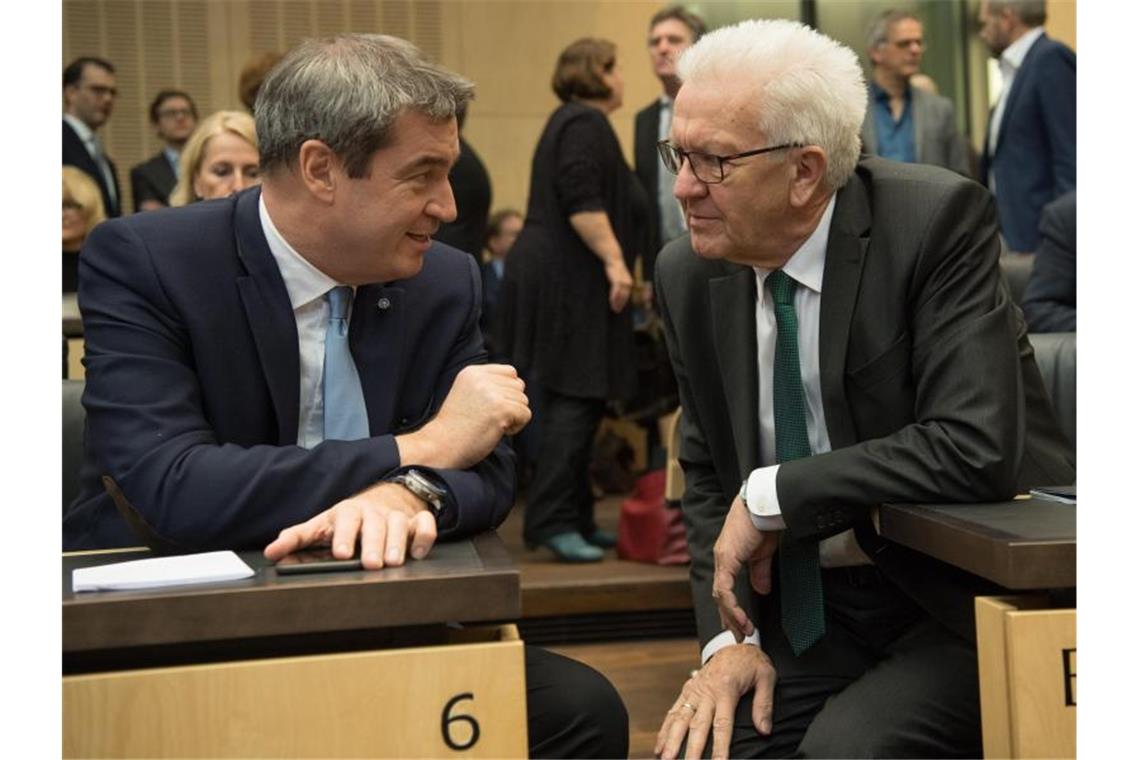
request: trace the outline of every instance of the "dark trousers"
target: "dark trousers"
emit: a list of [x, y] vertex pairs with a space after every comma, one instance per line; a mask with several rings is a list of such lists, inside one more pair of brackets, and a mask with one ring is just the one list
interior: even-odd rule
[[536, 647], [527, 646], [525, 650], [525, 660], [527, 695], [528, 750], [530, 758], [624, 758], [628, 756], [628, 716], [621, 698], [607, 679], [595, 670], [581, 663]]
[[747, 694], [737, 707], [731, 750], [731, 757], [887, 758], [892, 757], [980, 757], [982, 752], [976, 651], [972, 642], [961, 639], [928, 616], [872, 567], [823, 570], [827, 630], [823, 638], [797, 658], [793, 655], [780, 626], [778, 595], [762, 606], [760, 630], [762, 644], [777, 670], [772, 733], [768, 738], [757, 734], [750, 717], [752, 694]]
[[589, 482], [589, 467], [594, 438], [605, 409], [605, 400], [580, 398], [557, 393], [547, 388], [543, 392], [543, 418], [540, 432], [539, 450], [524, 517], [524, 539], [528, 544], [536, 545], [557, 534], [574, 531], [590, 536], [596, 529], [594, 521], [594, 499]]

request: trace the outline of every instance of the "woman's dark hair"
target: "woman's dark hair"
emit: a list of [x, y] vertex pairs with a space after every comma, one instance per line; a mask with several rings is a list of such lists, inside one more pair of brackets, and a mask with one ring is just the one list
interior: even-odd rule
[[616, 60], [616, 46], [608, 40], [597, 38], [582, 38], [572, 43], [560, 54], [552, 80], [552, 89], [562, 102], [567, 102], [573, 99], [604, 99], [612, 96], [612, 89], [604, 83], [602, 75], [613, 70]]

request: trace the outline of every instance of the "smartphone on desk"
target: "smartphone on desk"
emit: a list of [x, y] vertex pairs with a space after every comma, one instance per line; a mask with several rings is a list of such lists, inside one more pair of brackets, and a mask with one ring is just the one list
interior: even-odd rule
[[333, 555], [331, 547], [316, 547], [309, 549], [305, 549], [286, 556], [276, 562], [274, 566], [278, 574], [287, 575], [359, 570], [363, 569], [361, 560], [359, 556], [348, 559], [338, 559]]

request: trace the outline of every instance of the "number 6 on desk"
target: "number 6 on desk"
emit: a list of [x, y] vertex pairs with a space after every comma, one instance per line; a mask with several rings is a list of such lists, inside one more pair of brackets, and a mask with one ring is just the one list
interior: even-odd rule
[[[455, 696], [448, 701], [444, 708], [441, 718], [441, 730], [444, 741], [448, 747], [456, 751], [463, 751], [469, 749], [477, 743], [480, 735], [480, 728], [476, 719], [469, 715], [464, 714], [452, 715], [452, 711], [459, 702], [467, 700], [473, 700], [473, 693], [467, 692]], [[464, 722], [470, 725], [470, 737], [464, 742], [457, 742], [452, 735], [452, 724], [457, 722]]]

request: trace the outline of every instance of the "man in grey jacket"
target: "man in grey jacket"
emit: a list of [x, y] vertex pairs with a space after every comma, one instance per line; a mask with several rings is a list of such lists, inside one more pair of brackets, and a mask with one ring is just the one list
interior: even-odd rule
[[965, 140], [957, 130], [952, 102], [948, 99], [911, 86], [910, 77], [919, 71], [924, 51], [923, 25], [917, 17], [907, 11], [887, 10], [874, 19], [867, 31], [868, 55], [872, 67], [868, 106], [861, 133], [864, 152], [904, 162], [939, 165], [967, 176], [971, 175]]

